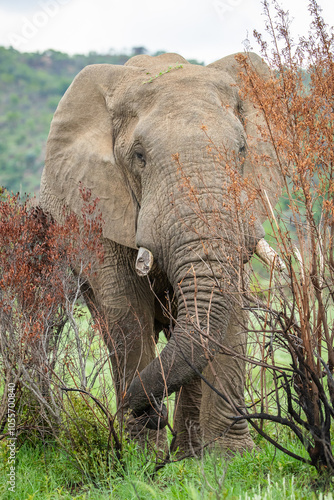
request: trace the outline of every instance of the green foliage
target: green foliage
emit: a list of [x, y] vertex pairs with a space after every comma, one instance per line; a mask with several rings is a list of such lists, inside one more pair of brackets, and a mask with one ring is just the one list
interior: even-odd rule
[[59, 437], [60, 444], [66, 449], [71, 450], [71, 454], [81, 469], [89, 476], [94, 477], [98, 477], [101, 472], [101, 468], [106, 470], [107, 466], [109, 447], [109, 431], [107, 419], [89, 398], [77, 393], [68, 393], [64, 402], [63, 429]]
[[[174, 70], [182, 69], [183, 67], [183, 65], [182, 64], [178, 64], [174, 66], [170, 66], [165, 70], [160, 71], [159, 73], [155, 75], [150, 77], [148, 80], [143, 82], [143, 84], [150, 83], [151, 83], [156, 79]], [[151, 73], [147, 73], [148, 75]]]
[[[333, 500], [332, 485], [316, 484], [315, 474], [306, 466], [277, 451], [267, 443], [261, 441], [253, 452], [227, 459], [217, 452], [206, 453], [202, 459], [190, 459], [170, 464], [160, 470], [158, 474], [152, 475], [155, 460], [153, 455], [143, 454], [134, 445], [125, 456], [124, 475], [105, 475], [104, 481], [93, 481], [78, 472], [74, 462], [69, 462], [67, 451], [55, 446], [40, 447], [27, 443], [18, 451], [15, 499], [19, 500], [36, 499], [86, 499], [99, 500], [112, 498], [119, 499], [190, 499], [271, 500], [291, 499], [296, 500], [315, 499]], [[12, 499], [14, 495], [6, 490], [6, 444], [3, 440], [0, 444], [0, 497], [4, 500]], [[300, 445], [287, 434], [285, 439], [290, 441], [296, 453], [300, 453]], [[95, 467], [101, 466], [96, 462]]]
[[128, 439], [124, 423], [121, 429], [117, 419], [112, 422], [114, 432], [117, 436], [118, 443], [115, 442], [109, 428], [107, 417], [90, 397], [84, 394], [70, 391], [66, 396], [62, 418], [62, 429], [58, 438], [58, 442], [61, 448], [67, 451], [67, 459], [71, 467], [75, 466], [79, 472], [75, 475], [78, 481], [83, 475], [88, 484], [92, 483], [103, 488], [107, 487], [111, 482], [118, 481], [124, 477], [126, 470], [139, 468], [141, 471], [146, 470], [152, 473], [154, 468], [154, 457], [149, 458], [147, 453], [142, 450], [136, 441]]

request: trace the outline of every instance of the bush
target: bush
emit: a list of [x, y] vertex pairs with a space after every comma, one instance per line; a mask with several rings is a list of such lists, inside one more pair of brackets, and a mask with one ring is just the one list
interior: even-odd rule
[[[285, 263], [286, 270], [281, 274], [272, 265], [269, 281], [259, 282], [252, 287], [259, 293], [248, 298], [245, 305], [251, 316], [251, 343], [254, 348], [250, 361], [257, 366], [250, 382], [251, 413], [246, 416], [260, 433], [274, 445], [294, 457], [315, 467], [320, 474], [334, 475], [333, 431], [334, 425], [334, 343], [333, 322], [334, 276], [333, 238], [334, 234], [334, 152], [332, 147], [334, 128], [333, 97], [334, 93], [334, 64], [333, 51], [334, 35], [329, 31], [320, 14], [320, 9], [315, 0], [311, 0], [309, 6], [312, 22], [308, 38], [302, 38], [296, 45], [290, 33], [288, 16], [274, 0], [275, 18], [268, 2], [264, 1], [264, 10], [267, 20], [267, 29], [272, 42], [270, 47], [257, 32], [255, 36], [261, 45], [263, 55], [274, 71], [270, 81], [263, 81], [254, 71], [243, 55], [237, 58], [244, 71], [244, 91], [262, 111], [269, 131], [261, 130], [262, 136], [274, 146], [285, 190], [285, 199], [290, 211], [290, 217], [268, 205], [266, 194], [260, 184], [252, 186], [270, 220], [272, 244], [277, 248]], [[288, 428], [294, 433], [303, 445], [308, 456], [297, 455], [282, 445], [275, 431], [266, 432], [262, 423], [267, 420]], [[254, 161], [262, 160], [254, 156]], [[305, 70], [309, 78], [304, 77]]]

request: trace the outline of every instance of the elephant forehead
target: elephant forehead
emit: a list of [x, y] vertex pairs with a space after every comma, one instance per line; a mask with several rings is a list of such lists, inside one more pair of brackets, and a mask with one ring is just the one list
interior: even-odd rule
[[137, 120], [133, 129], [135, 138], [144, 142], [149, 136], [159, 137], [162, 143], [173, 138], [174, 144], [180, 143], [185, 146], [187, 139], [193, 149], [195, 140], [200, 145], [209, 143], [205, 133], [218, 144], [224, 143], [226, 147], [235, 147], [237, 142], [244, 143], [245, 131], [232, 103], [225, 103], [215, 92], [214, 96], [203, 98], [197, 89], [197, 92], [185, 97], [178, 93], [172, 94], [160, 99]]
[[228, 104], [233, 100], [237, 99], [237, 91], [233, 85], [233, 81], [228, 74], [217, 74], [217, 71], [209, 68], [187, 64], [183, 67], [179, 67], [163, 70], [157, 73], [141, 70], [123, 83], [117, 90], [114, 95], [112, 105], [115, 112], [118, 109], [121, 114], [129, 114], [137, 115], [142, 110], [165, 104], [170, 107], [177, 106], [184, 104], [196, 106], [197, 103], [200, 106], [219, 106], [221, 102]]
[[240, 121], [231, 109], [227, 109], [220, 105], [203, 107], [185, 103], [169, 102], [152, 109], [145, 117], [136, 122], [134, 130], [134, 136], [140, 141], [146, 139], [151, 136], [155, 138], [159, 137], [161, 144], [165, 142], [164, 136], [168, 142], [173, 138], [174, 143], [180, 143], [185, 146], [187, 139], [193, 149], [195, 141], [200, 141], [198, 145], [202, 145], [203, 141], [207, 144], [208, 140], [206, 134], [213, 140], [218, 140], [220, 145], [221, 139], [224, 138], [225, 145], [230, 147], [245, 135], [244, 129]]

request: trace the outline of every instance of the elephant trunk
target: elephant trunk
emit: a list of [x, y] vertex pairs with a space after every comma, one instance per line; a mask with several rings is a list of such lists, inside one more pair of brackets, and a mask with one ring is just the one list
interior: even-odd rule
[[[189, 246], [185, 245], [183, 252], [181, 248], [173, 255], [178, 255], [183, 264], [179, 266], [174, 274], [173, 285], [177, 295], [178, 305], [178, 315], [175, 327], [170, 340], [159, 356], [150, 363], [134, 380], [128, 389], [129, 406], [136, 413], [141, 413], [151, 402], [177, 390], [183, 385], [189, 382], [198, 372], [202, 372], [208, 362], [218, 350], [226, 332], [233, 306], [230, 290], [226, 294], [226, 287], [232, 288], [230, 282], [235, 282], [232, 267], [229, 274], [224, 268], [224, 279], [221, 270], [222, 262], [205, 262], [201, 256], [195, 262], [193, 257], [194, 253], [189, 250]], [[184, 263], [184, 252], [190, 254], [191, 263]]]

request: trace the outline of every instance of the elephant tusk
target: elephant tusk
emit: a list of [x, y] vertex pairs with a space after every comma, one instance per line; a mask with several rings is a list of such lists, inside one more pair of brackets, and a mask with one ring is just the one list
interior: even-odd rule
[[258, 242], [255, 251], [259, 258], [270, 266], [274, 265], [275, 269], [282, 271], [286, 268], [284, 261], [280, 258], [276, 251], [262, 238]]
[[153, 263], [153, 256], [151, 252], [147, 249], [143, 247], [140, 247], [138, 251], [136, 262], [136, 271], [139, 276], [146, 276], [150, 271], [152, 267]]

